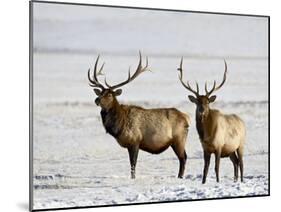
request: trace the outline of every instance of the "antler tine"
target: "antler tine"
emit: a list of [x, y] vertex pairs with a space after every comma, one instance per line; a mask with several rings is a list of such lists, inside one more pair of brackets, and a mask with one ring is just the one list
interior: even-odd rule
[[139, 52], [139, 58], [140, 56], [139, 64], [136, 71], [135, 72], [131, 78], [130, 81], [134, 80], [135, 78], [143, 72], [147, 71], [148, 69], [147, 70], [148, 64], [148, 57], [146, 57], [146, 64], [143, 68], [142, 65], [142, 56], [140, 50]]
[[[106, 80], [106, 76], [104, 80], [107, 87], [113, 90], [113, 89], [117, 88], [117, 87], [109, 85], [107, 81]], [[124, 83], [128, 81], [128, 83], [131, 77], [129, 76], [131, 76], [130, 72], [130, 68], [129, 66], [128, 74], [128, 78], [127, 79]]]
[[205, 82], [205, 89], [206, 95], [208, 93], [207, 86], [207, 82]]
[[187, 84], [186, 85], [183, 81], [183, 71], [182, 67], [183, 61], [183, 56], [181, 59], [180, 66], [177, 70], [181, 71], [180, 72], [179, 77], [181, 83], [186, 89], [190, 91], [198, 97], [199, 95], [199, 86], [197, 82], [196, 83], [196, 87], [197, 91], [193, 90], [190, 85], [188, 81], [187, 80]]
[[[148, 70], [147, 68], [148, 66], [148, 59], [146, 56], [146, 64], [143, 68], [142, 65], [142, 56], [140, 50], [139, 53], [140, 60], [139, 58], [139, 63], [135, 72], [132, 76], [131, 78], [130, 67], [128, 73], [128, 77], [125, 81], [113, 86], [110, 86], [107, 82], [105, 82], [107, 86], [111, 89], [115, 89], [120, 87], [132, 81], [138, 76], [142, 73]], [[106, 81], [106, 79], [104, 80]]]
[[103, 68], [105, 64], [105, 62], [104, 62], [101, 67], [97, 73], [97, 75], [104, 75], [104, 73], [102, 73]]
[[97, 67], [100, 56], [99, 54], [98, 56], [95, 63], [94, 69], [94, 73], [93, 78], [94, 76], [95, 81], [99, 83], [98, 78], [97, 80], [97, 75], [103, 75], [102, 70], [105, 64], [104, 62], [101, 67], [97, 73]]
[[92, 87], [97, 87], [103, 89], [104, 89], [103, 85], [98, 83], [90, 78], [90, 68], [88, 71], [88, 80], [90, 81], [89, 85]]
[[103, 75], [102, 70], [104, 66], [105, 63], [103, 63], [103, 64], [99, 70], [97, 74], [97, 67], [100, 55], [99, 54], [96, 60], [94, 68], [93, 79], [91, 79], [90, 74], [90, 67], [88, 70], [88, 80], [89, 80], [91, 84], [88, 84], [92, 87], [98, 87], [102, 89], [104, 89], [103, 85], [98, 81], [97, 76], [99, 75]]
[[216, 81], [214, 80], [213, 86], [210, 91], [208, 91], [207, 86], [207, 81], [205, 84], [205, 88], [206, 96], [210, 96], [210, 95], [215, 89], [216, 85]]
[[220, 85], [216, 87], [216, 81], [214, 81], [214, 83], [213, 87], [209, 92], [205, 89], [207, 97], [208, 96], [210, 96], [212, 92], [213, 93], [215, 91], [219, 90], [224, 84], [226, 80], [227, 66], [227, 64], [225, 60], [224, 59], [225, 69], [223, 79]]
[[180, 72], [180, 76], [179, 76], [182, 81], [183, 72], [182, 68], [183, 58], [184, 57], [181, 57], [180, 67], [176, 70], [179, 70]]
[[108, 84], [106, 80], [106, 76], [104, 79], [104, 81], [105, 85], [109, 88], [111, 88], [111, 85]]
[[[95, 81], [92, 80], [90, 76], [90, 67], [88, 70], [88, 81], [89, 79], [90, 83], [95, 84]], [[91, 86], [94, 86], [90, 84], [88, 84]]]
[[142, 64], [142, 56], [140, 50], [139, 52], [139, 63], [137, 69], [138, 70], [141, 68]]
[[221, 83], [218, 87], [215, 88], [215, 91], [221, 88], [225, 82], [226, 80], [227, 66], [227, 64], [225, 60], [224, 59], [225, 69], [223, 79]]
[[197, 80], [196, 83], [196, 89], [197, 89], [196, 93], [199, 93], [199, 86]]

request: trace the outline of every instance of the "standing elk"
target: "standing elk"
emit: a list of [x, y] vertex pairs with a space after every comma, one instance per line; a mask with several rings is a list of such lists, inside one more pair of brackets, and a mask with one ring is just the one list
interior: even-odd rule
[[216, 87], [216, 82], [215, 80], [212, 89], [208, 92], [207, 83], [205, 83], [205, 95], [200, 95], [198, 83], [196, 81], [196, 91], [190, 87], [188, 80], [186, 85], [183, 81], [183, 71], [182, 67], [183, 59], [182, 57], [178, 70], [180, 71], [179, 78], [181, 83], [188, 91], [192, 92], [195, 96], [189, 95], [188, 97], [190, 101], [196, 104], [196, 126], [204, 153], [204, 166], [202, 183], [205, 183], [208, 172], [211, 154], [215, 153], [215, 165], [216, 181], [219, 182], [219, 175], [220, 157], [230, 157], [234, 167], [234, 181], [238, 181], [238, 167], [240, 167], [241, 181], [243, 183], [243, 153], [245, 138], [245, 124], [237, 115], [233, 114], [227, 115], [222, 113], [218, 110], [212, 109], [208, 105], [216, 100], [216, 96], [211, 94], [221, 88], [226, 81], [227, 65], [224, 60], [225, 66], [224, 76], [220, 85]]
[[150, 109], [145, 109], [141, 107], [133, 105], [124, 105], [119, 103], [116, 97], [122, 94], [122, 89], [116, 89], [127, 84], [135, 79], [142, 73], [146, 71], [148, 66], [148, 60], [146, 57], [146, 63], [145, 67], [142, 67], [142, 57], [139, 51], [139, 63], [135, 72], [132, 77], [129, 69], [127, 80], [113, 86], [109, 85], [105, 79], [105, 83], [106, 87], [99, 82], [97, 76], [101, 74], [104, 64], [101, 67], [97, 73], [98, 56], [95, 63], [93, 75], [91, 79], [90, 68], [88, 71], [88, 77], [91, 87], [94, 87], [94, 93], [98, 96], [95, 100], [96, 105], [101, 107], [101, 115], [103, 124], [106, 132], [113, 136], [122, 147], [127, 148], [129, 155], [131, 170], [131, 179], [135, 178], [135, 170], [139, 149], [154, 154], [159, 154], [171, 146], [179, 160], [180, 166], [178, 175], [179, 179], [183, 177], [185, 166], [187, 156], [185, 150], [186, 139], [190, 122], [190, 117], [186, 114], [181, 112], [174, 108]]

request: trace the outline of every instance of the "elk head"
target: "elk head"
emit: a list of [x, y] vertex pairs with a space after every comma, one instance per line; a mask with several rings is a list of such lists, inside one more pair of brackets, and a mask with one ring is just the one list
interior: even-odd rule
[[191, 87], [188, 81], [187, 81], [186, 85], [183, 81], [183, 67], [182, 69], [183, 58], [182, 58], [180, 63], [180, 67], [178, 69], [180, 73], [179, 76], [180, 81], [183, 86], [188, 90], [194, 94], [194, 97], [193, 95], [189, 95], [188, 97], [190, 101], [196, 104], [196, 111], [198, 115], [202, 118], [208, 115], [210, 109], [209, 107], [209, 103], [211, 103], [215, 101], [216, 97], [216, 95], [210, 95], [214, 92], [218, 90], [222, 87], [226, 80], [227, 66], [226, 62], [224, 59], [225, 69], [223, 79], [219, 86], [216, 86], [216, 82], [215, 80], [213, 86], [208, 92], [207, 83], [206, 81], [205, 86], [205, 95], [200, 95], [199, 92], [199, 87], [197, 81], [196, 84], [196, 91], [193, 89]]
[[92, 78], [91, 78], [90, 70], [89, 68], [88, 73], [89, 85], [94, 88], [93, 90], [98, 97], [95, 99], [95, 103], [103, 109], [107, 110], [113, 107], [113, 105], [117, 103], [117, 101], [116, 96], [117, 96], [121, 95], [122, 91], [120, 87], [132, 81], [139, 75], [143, 72], [147, 70], [148, 64], [148, 60], [146, 56], [146, 63], [145, 67], [142, 67], [142, 59], [141, 52], [139, 52], [139, 57], [140, 57], [138, 66], [134, 74], [131, 76], [130, 70], [129, 68], [128, 75], [128, 79], [118, 84], [112, 86], [107, 83], [106, 78], [105, 79], [105, 86], [101, 84], [98, 80], [98, 75], [103, 75], [102, 70], [104, 66], [104, 62], [103, 64], [99, 70], [97, 71], [99, 56], [97, 57], [94, 68], [94, 72]]

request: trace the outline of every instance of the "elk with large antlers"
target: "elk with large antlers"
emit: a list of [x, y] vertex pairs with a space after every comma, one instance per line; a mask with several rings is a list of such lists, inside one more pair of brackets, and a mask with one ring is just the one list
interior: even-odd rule
[[90, 86], [94, 87], [94, 91], [98, 97], [96, 98], [95, 103], [101, 107], [101, 115], [103, 124], [106, 131], [115, 138], [120, 145], [128, 150], [131, 168], [131, 178], [135, 178], [135, 171], [139, 148], [140, 149], [150, 153], [157, 154], [162, 152], [171, 146], [179, 160], [180, 166], [178, 175], [179, 179], [183, 177], [185, 166], [187, 155], [186, 157], [185, 147], [190, 119], [188, 115], [179, 111], [175, 108], [147, 109], [132, 105], [124, 105], [119, 103], [116, 97], [122, 93], [120, 87], [132, 81], [148, 69], [148, 61], [146, 57], [146, 66], [142, 68], [142, 57], [140, 52], [139, 54], [140, 58], [138, 66], [132, 77], [129, 69], [127, 80], [118, 84], [113, 86], [109, 85], [105, 78], [105, 86], [100, 83], [97, 76], [101, 74], [104, 65], [104, 63], [98, 71], [97, 68], [99, 57], [97, 59], [95, 63], [92, 79], [91, 77], [90, 68], [88, 71], [88, 78], [90, 82]]
[[224, 76], [220, 85], [216, 86], [216, 82], [215, 80], [213, 86], [209, 92], [205, 82], [205, 95], [200, 95], [198, 83], [196, 81], [196, 91], [190, 87], [189, 82], [185, 83], [183, 81], [183, 67], [182, 69], [183, 58], [182, 58], [178, 69], [180, 73], [179, 78], [181, 83], [188, 91], [192, 92], [195, 96], [189, 95], [188, 97], [190, 101], [196, 104], [196, 126], [204, 153], [204, 166], [202, 183], [205, 183], [209, 167], [211, 154], [215, 153], [215, 165], [216, 181], [219, 182], [219, 175], [220, 157], [230, 157], [234, 167], [234, 181], [238, 181], [238, 167], [240, 167], [241, 180], [243, 183], [243, 153], [245, 138], [245, 124], [236, 114], [227, 115], [222, 113], [218, 110], [212, 109], [209, 107], [209, 103], [215, 102], [216, 96], [211, 94], [221, 88], [226, 81], [227, 65], [224, 60], [225, 66]]

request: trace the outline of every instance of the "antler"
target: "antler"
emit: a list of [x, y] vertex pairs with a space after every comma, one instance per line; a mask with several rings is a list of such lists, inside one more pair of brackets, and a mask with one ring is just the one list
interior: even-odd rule
[[145, 67], [142, 67], [142, 56], [140, 50], [139, 53], [139, 57], [140, 57], [138, 66], [135, 72], [131, 78], [130, 67], [128, 72], [128, 76], [127, 80], [116, 85], [110, 86], [107, 82], [105, 77], [105, 83], [107, 87], [108, 85], [108, 88], [112, 89], [112, 90], [120, 87], [132, 81], [138, 76], [142, 73], [148, 70], [147, 68], [148, 66], [148, 59], [146, 56], [146, 63]]
[[216, 91], [222, 87], [226, 80], [227, 66], [227, 64], [225, 60], [224, 59], [225, 69], [223, 79], [220, 85], [216, 87], [216, 82], [215, 80], [212, 88], [210, 91], [208, 91], [207, 86], [207, 81], [205, 84], [205, 88], [206, 96], [208, 96], [208, 97], [215, 91]]
[[103, 63], [103, 64], [97, 73], [97, 66], [100, 55], [99, 54], [96, 60], [94, 68], [93, 79], [91, 79], [90, 74], [90, 67], [88, 70], [88, 78], [90, 82], [89, 86], [90, 85], [92, 87], [97, 87], [102, 89], [103, 90], [105, 89], [103, 85], [99, 82], [97, 76], [99, 75], [103, 75], [102, 70], [103, 68], [105, 63]]
[[190, 91], [198, 97], [199, 95], [199, 86], [197, 82], [196, 83], [196, 91], [191, 88], [191, 85], [190, 87], [188, 80], [186, 85], [185, 82], [184, 84], [182, 77], [183, 79], [183, 68], [182, 70], [183, 56], [181, 59], [180, 66], [177, 70], [181, 71], [180, 72], [179, 78], [181, 83], [186, 89]]

